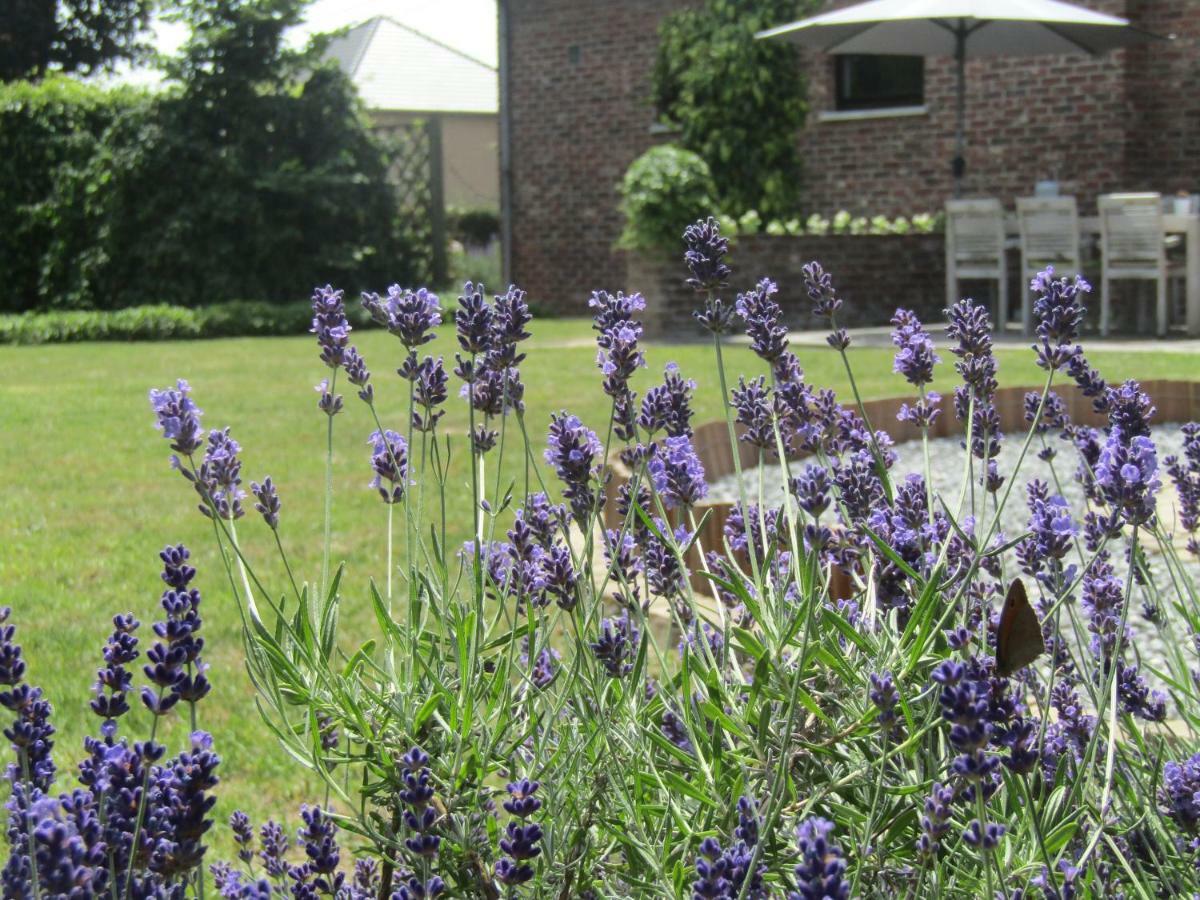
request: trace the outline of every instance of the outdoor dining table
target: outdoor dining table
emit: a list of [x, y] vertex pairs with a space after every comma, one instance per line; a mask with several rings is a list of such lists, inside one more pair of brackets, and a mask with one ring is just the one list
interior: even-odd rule
[[[1164, 212], [1162, 221], [1165, 235], [1180, 235], [1184, 242], [1186, 257], [1185, 271], [1186, 275], [1186, 334], [1190, 337], [1200, 337], [1200, 213], [1181, 214], [1172, 212]], [[1080, 235], [1099, 238], [1100, 230], [1100, 216], [1079, 216]], [[1005, 217], [1006, 236], [1010, 239], [1009, 246], [1016, 247], [1019, 234], [1018, 220], [1015, 213], [1008, 213]]]

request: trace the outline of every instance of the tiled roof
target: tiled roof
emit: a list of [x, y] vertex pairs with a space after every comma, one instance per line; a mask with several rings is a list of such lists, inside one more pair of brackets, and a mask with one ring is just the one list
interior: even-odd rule
[[490, 113], [498, 112], [498, 72], [492, 66], [388, 17], [378, 16], [352, 28], [331, 42], [326, 52], [351, 78], [368, 108], [377, 110]]

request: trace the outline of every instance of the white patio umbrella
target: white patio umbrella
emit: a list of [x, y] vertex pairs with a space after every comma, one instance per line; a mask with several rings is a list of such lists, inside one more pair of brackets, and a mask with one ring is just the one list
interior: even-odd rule
[[957, 63], [957, 114], [955, 176], [957, 195], [965, 168], [965, 63], [968, 58], [988, 56], [1086, 53], [1094, 55], [1158, 37], [1131, 26], [1126, 19], [1096, 12], [1059, 0], [872, 0], [760, 32], [758, 38], [785, 38], [803, 46], [831, 54], [953, 56]]

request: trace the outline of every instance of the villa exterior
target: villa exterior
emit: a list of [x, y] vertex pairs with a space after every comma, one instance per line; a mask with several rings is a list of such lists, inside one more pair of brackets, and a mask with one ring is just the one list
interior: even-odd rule
[[[622, 226], [616, 187], [629, 163], [652, 144], [671, 139], [657, 123], [649, 94], [659, 20], [690, 0], [502, 0], [501, 5], [501, 75], [510, 136], [508, 204], [510, 274], [540, 302], [566, 311], [581, 312], [592, 288], [626, 288], [628, 256], [612, 249]], [[1009, 206], [1044, 180], [1058, 181], [1060, 192], [1077, 196], [1084, 211], [1093, 211], [1096, 194], [1116, 190], [1196, 191], [1200, 189], [1200, 8], [1199, 0], [1077, 0], [1087, 7], [1130, 18], [1137, 27], [1176, 38], [1091, 59], [1086, 56], [1000, 58], [968, 63], [968, 114], [967, 195], [997, 196]], [[874, 79], [876, 91], [855, 91], [854, 60], [806, 53], [801, 58], [809, 80], [809, 123], [797, 137], [804, 158], [805, 212], [899, 216], [937, 210], [954, 189], [950, 169], [954, 140], [954, 79], [951, 59], [912, 59]]]

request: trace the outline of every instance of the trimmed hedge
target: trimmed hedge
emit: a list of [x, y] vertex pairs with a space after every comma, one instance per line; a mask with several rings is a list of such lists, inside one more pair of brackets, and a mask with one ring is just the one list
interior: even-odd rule
[[[63, 311], [0, 315], [0, 344], [47, 344], [105, 340], [114, 341], [151, 341], [249, 336], [299, 335], [307, 332], [312, 322], [312, 309], [308, 301], [277, 304], [253, 301], [232, 301], [199, 308], [187, 308], [163, 304], [134, 307], [113, 311]], [[363, 311], [352, 305], [346, 310], [355, 328], [369, 327], [372, 323]]]

